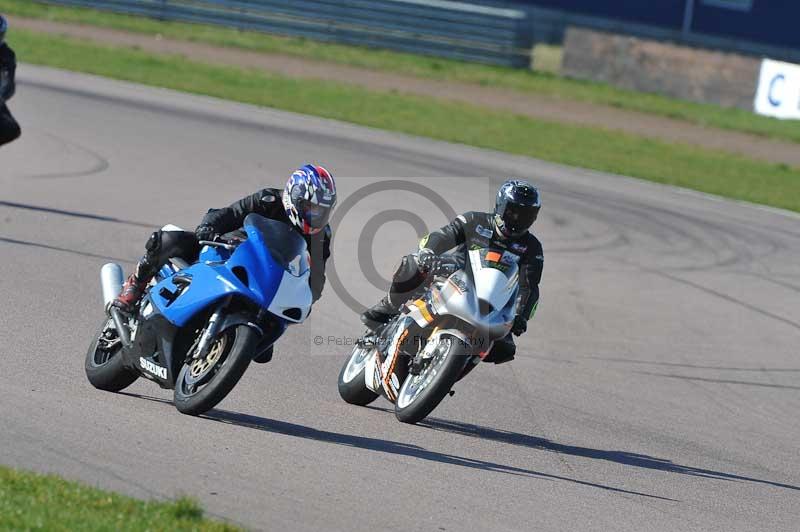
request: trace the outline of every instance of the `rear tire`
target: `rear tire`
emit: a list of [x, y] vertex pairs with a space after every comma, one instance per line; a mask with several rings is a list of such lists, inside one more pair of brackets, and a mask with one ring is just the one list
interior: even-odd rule
[[430, 367], [426, 367], [419, 376], [409, 375], [405, 380], [400, 388], [395, 406], [395, 415], [399, 421], [413, 424], [419, 422], [432, 412], [450, 391], [471, 358], [466, 353], [464, 342], [457, 337], [447, 334], [440, 335], [440, 341], [449, 340], [449, 346], [443, 360], [436, 367], [436, 373], [432, 378], [418, 394], [414, 396], [410, 403], [401, 405], [405, 396], [412, 393], [410, 389], [415, 383], [415, 379], [423, 378], [430, 371]]
[[113, 323], [110, 318], [106, 317], [90, 345], [85, 358], [85, 372], [89, 381], [95, 388], [106, 391], [117, 392], [126, 388], [138, 379], [139, 374], [123, 366], [122, 345], [118, 344], [112, 351], [106, 351], [99, 348], [100, 337], [108, 326], [113, 329]]
[[244, 374], [252, 358], [253, 353], [259, 341], [259, 336], [253, 329], [245, 325], [239, 325], [221, 332], [213, 341], [212, 348], [220, 342], [225, 342], [218, 360], [214, 364], [207, 379], [197, 384], [193, 388], [189, 382], [192, 378], [192, 369], [194, 362], [184, 363], [176, 381], [174, 393], [174, 403], [177, 409], [184, 414], [196, 416], [204, 413], [211, 409], [224, 399], [232, 390]]
[[365, 406], [371, 403], [380, 396], [368, 388], [365, 383], [365, 377], [366, 363], [372, 355], [374, 348], [368, 349], [356, 345], [351, 355], [342, 367], [338, 379], [338, 387], [339, 393], [343, 400], [348, 403], [360, 406]]

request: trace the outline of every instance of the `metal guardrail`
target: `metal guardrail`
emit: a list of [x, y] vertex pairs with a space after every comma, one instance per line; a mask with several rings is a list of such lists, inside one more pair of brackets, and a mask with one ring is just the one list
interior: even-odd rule
[[94, 8], [169, 20], [215, 24], [242, 29], [358, 45], [393, 49], [400, 51], [523, 68], [529, 67], [533, 40], [527, 14], [521, 10], [490, 7], [446, 0], [62, 0], [43, 0], [47, 3]]

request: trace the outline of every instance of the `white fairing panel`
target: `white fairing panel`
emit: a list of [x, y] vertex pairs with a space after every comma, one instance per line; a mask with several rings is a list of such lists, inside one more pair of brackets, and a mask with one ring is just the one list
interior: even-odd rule
[[480, 259], [475, 251], [470, 252], [470, 263], [472, 268], [474, 279], [475, 291], [477, 298], [487, 301], [496, 309], [502, 309], [508, 302], [514, 293], [517, 285], [516, 264], [508, 265], [511, 276], [495, 268], [482, 266]]
[[181, 232], [185, 230], [173, 224], [167, 224], [161, 228], [162, 231], [171, 232], [172, 232], [176, 231]]
[[[270, 312], [287, 320], [298, 323], [302, 322], [307, 318], [311, 308], [313, 300], [309, 282], [310, 273], [307, 271], [299, 276], [295, 276], [288, 272], [284, 272], [281, 282], [275, 295], [268, 308]], [[301, 311], [300, 319], [294, 319], [284, 314], [285, 311], [299, 307]]]
[[474, 272], [476, 294], [478, 298], [487, 301], [496, 309], [503, 308], [506, 304], [513, 291], [515, 283], [511, 283], [504, 273], [494, 268], [482, 268]]

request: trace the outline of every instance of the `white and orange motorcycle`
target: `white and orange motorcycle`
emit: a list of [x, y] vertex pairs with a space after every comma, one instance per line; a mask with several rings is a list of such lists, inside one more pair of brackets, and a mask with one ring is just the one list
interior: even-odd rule
[[422, 296], [403, 305], [401, 314], [374, 332], [369, 331], [357, 341], [352, 353], [339, 374], [338, 387], [341, 397], [348, 403], [365, 406], [382, 395], [395, 405], [395, 415], [401, 422], [416, 423], [431, 413], [447, 394], [452, 394], [452, 386], [483, 360], [491, 360], [498, 350], [508, 349], [508, 343], [503, 341], [511, 329], [519, 301], [519, 267], [513, 254], [496, 249], [482, 248], [449, 255], [438, 270], [432, 273], [433, 281]]

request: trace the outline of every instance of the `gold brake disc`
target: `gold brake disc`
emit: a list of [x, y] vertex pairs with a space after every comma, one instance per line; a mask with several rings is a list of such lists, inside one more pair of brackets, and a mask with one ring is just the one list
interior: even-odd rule
[[219, 360], [223, 353], [224, 353], [227, 341], [227, 335], [223, 335], [214, 341], [206, 357], [194, 360], [190, 368], [190, 374], [193, 379], [198, 379], [212, 368]]

